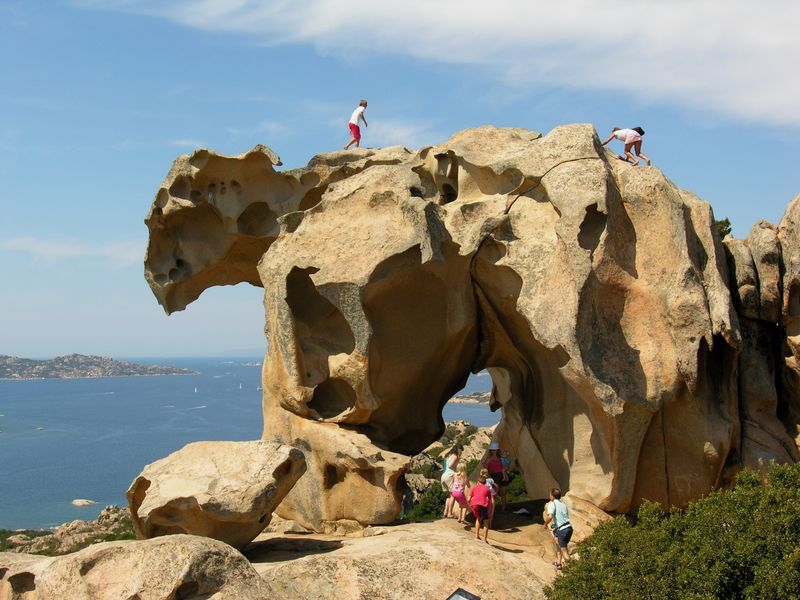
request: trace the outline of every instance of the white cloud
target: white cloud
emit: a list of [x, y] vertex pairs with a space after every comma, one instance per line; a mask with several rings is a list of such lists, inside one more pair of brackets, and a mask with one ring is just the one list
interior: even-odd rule
[[[433, 145], [440, 142], [448, 136], [434, 130], [426, 123], [395, 119], [381, 119], [366, 127], [361, 126], [363, 147], [402, 145], [409, 148], [418, 148], [429, 145]], [[341, 118], [328, 123], [332, 126], [342, 130], [342, 138], [346, 140], [349, 136], [349, 132], [343, 127]]]
[[274, 121], [264, 120], [253, 127], [245, 128], [235, 128], [231, 127], [227, 128], [227, 132], [233, 137], [267, 136], [269, 138], [273, 138], [282, 137], [289, 133], [289, 129], [282, 124]]
[[201, 141], [196, 139], [188, 138], [182, 138], [180, 139], [175, 139], [168, 142], [170, 146], [181, 148], [189, 148], [193, 149], [198, 148], [205, 147], [205, 144]]
[[18, 252], [28, 254], [35, 260], [43, 262], [49, 265], [76, 258], [99, 258], [111, 261], [116, 267], [128, 267], [144, 261], [144, 242], [134, 241], [113, 242], [104, 244], [91, 244], [70, 240], [58, 240], [40, 239], [30, 236], [21, 236], [0, 241], [0, 250]]
[[268, 3], [257, 0], [78, 0], [81, 6], [122, 10], [163, 17], [188, 27], [248, 34], [263, 44], [311, 43], [321, 51], [349, 56], [388, 53], [406, 55], [434, 61], [484, 66], [508, 85], [525, 87], [540, 84], [586, 89], [616, 89], [646, 101], [658, 100], [769, 124], [800, 126], [800, 113], [795, 106], [800, 92], [800, 73], [795, 66], [800, 53], [800, 3], [790, 0], [638, 0], [564, 0], [544, 3], [527, 0], [497, 0], [489, 4], [472, 0], [387, 0], [375, 3], [358, 0], [274, 0]]

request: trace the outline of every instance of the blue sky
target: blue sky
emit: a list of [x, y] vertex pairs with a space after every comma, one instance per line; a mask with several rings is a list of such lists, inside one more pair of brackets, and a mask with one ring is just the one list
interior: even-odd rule
[[799, 193], [800, 63], [800, 2], [569, 0], [547, 3], [520, 0], [364, 2], [337, 0], [256, 2], [249, 0], [130, 0], [0, 1], [0, 174], [3, 178], [0, 241], [0, 354], [45, 357], [74, 352], [127, 356], [181, 356], [260, 352], [263, 348], [261, 289], [243, 285], [209, 290], [185, 311], [166, 318], [141, 275], [147, 233], [143, 221], [158, 185], [176, 156], [202, 146], [234, 155], [262, 142], [280, 154], [286, 168], [304, 165], [315, 153], [337, 149], [347, 141], [346, 121], [361, 96], [369, 100], [364, 146], [403, 144], [412, 148], [440, 142], [459, 129], [485, 124], [525, 127], [545, 133], [561, 123], [590, 122], [605, 136], [613, 126], [646, 128], [644, 150], [671, 180], [711, 203], [718, 218], [729, 217], [739, 238], [760, 218], [777, 224], [787, 203]]

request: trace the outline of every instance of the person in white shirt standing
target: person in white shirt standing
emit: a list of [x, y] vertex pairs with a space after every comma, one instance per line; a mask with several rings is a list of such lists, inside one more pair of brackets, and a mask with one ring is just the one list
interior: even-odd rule
[[559, 570], [563, 567], [563, 562], [570, 558], [570, 554], [568, 545], [573, 533], [573, 529], [569, 520], [569, 514], [567, 506], [561, 500], [561, 490], [558, 488], [552, 488], [550, 495], [550, 502], [546, 505], [544, 519], [544, 525], [546, 528], [550, 527], [556, 542], [557, 557], [557, 561], [552, 563]]
[[648, 156], [641, 152], [642, 142], [642, 138], [644, 131], [641, 127], [637, 127], [629, 129], [622, 129], [614, 127], [611, 134], [602, 144], [604, 146], [614, 139], [622, 140], [625, 145], [624, 149], [625, 155], [618, 155], [619, 158], [627, 162], [632, 162], [633, 166], [637, 166], [639, 157], [645, 159], [646, 165], [650, 166], [651, 162]]
[[349, 149], [351, 145], [355, 144], [356, 147], [360, 147], [361, 131], [360, 133], [359, 121], [363, 121], [365, 127], [369, 127], [364, 115], [364, 112], [367, 106], [367, 100], [361, 99], [359, 105], [353, 112], [349, 122], [349, 127], [352, 138], [344, 147], [345, 150]]

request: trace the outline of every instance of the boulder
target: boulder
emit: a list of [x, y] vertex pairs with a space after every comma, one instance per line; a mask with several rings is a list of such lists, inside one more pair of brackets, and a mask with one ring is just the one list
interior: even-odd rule
[[[798, 372], [785, 369], [786, 386], [757, 385], [756, 378], [775, 371], [774, 344], [783, 333], [740, 328], [740, 315], [776, 327], [776, 306], [780, 306], [796, 365], [800, 351], [800, 314], [786, 298], [800, 291], [796, 208], [790, 210], [779, 228], [757, 223], [746, 244], [729, 242], [726, 256], [709, 204], [674, 185], [657, 167], [633, 167], [602, 147], [591, 125], [557, 126], [545, 136], [524, 129], [484, 127], [462, 131], [441, 144], [416, 151], [399, 148], [329, 153], [313, 158], [307, 167], [281, 173], [249, 155], [227, 158], [206, 151], [179, 158], [158, 193], [147, 222], [151, 233], [145, 274], [165, 311], [180, 310], [207, 287], [244, 281], [263, 286], [268, 347], [263, 370], [263, 438], [301, 448], [309, 470], [277, 512], [319, 532], [336, 520], [366, 524], [390, 523], [401, 510], [403, 474], [411, 457], [438, 439], [444, 431], [441, 409], [472, 373], [487, 369], [493, 378], [491, 409], [503, 411], [495, 436], [516, 460], [531, 496], [543, 498], [556, 483], [573, 497], [607, 511], [631, 511], [644, 499], [679, 507], [730, 481], [741, 463], [796, 459], [795, 416], [779, 419], [797, 391]], [[739, 386], [741, 366], [749, 364], [755, 377]], [[235, 196], [208, 195], [208, 190], [230, 189], [237, 182]]]
[[275, 594], [275, 598], [307, 598], [336, 600], [346, 598], [446, 599], [459, 587], [482, 598], [504, 600], [523, 598], [532, 600], [545, 598], [542, 588], [554, 578], [555, 571], [549, 562], [554, 559], [552, 536], [540, 525], [520, 525], [511, 529], [517, 533], [489, 532], [490, 544], [475, 540], [474, 529], [468, 530], [451, 519], [449, 523], [440, 522], [376, 528], [378, 535], [371, 535], [373, 528], [365, 529], [361, 537], [349, 537], [345, 540], [324, 535], [284, 536], [259, 539], [246, 554]]
[[176, 535], [151, 540], [100, 543], [66, 556], [48, 557], [0, 552], [0, 598], [12, 600], [58, 599], [81, 600], [118, 600], [122, 598], [138, 598], [142, 600], [173, 600], [177, 598], [202, 598], [210, 600], [265, 600], [276, 596], [251, 565], [238, 551], [219, 541], [189, 535]]
[[302, 453], [294, 448], [264, 441], [245, 442], [198, 442], [190, 444], [163, 459], [146, 466], [126, 492], [134, 528], [138, 539], [181, 533], [205, 536], [219, 540], [242, 549], [269, 524], [273, 511], [305, 471], [305, 461]]

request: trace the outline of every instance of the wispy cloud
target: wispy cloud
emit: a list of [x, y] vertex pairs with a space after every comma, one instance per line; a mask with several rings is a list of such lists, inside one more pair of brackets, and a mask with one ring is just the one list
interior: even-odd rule
[[474, 65], [510, 86], [565, 86], [577, 89], [619, 90], [645, 101], [659, 101], [698, 108], [756, 122], [800, 126], [796, 100], [800, 93], [800, 74], [794, 62], [800, 54], [800, 3], [790, 0], [672, 0], [631, 2], [627, 0], [566, 0], [546, 4], [524, 0], [498, 0], [490, 5], [472, 0], [386, 0], [378, 3], [355, 0], [307, 0], [303, 2], [246, 0], [78, 0], [83, 7], [123, 10], [162, 17], [192, 28], [243, 33], [264, 44], [309, 43], [321, 51], [344, 56], [393, 53], [440, 62]]
[[101, 244], [91, 244], [70, 240], [59, 240], [41, 239], [30, 236], [21, 236], [0, 241], [0, 250], [28, 254], [35, 260], [50, 265], [76, 258], [98, 258], [110, 261], [117, 267], [128, 267], [143, 261], [145, 247], [143, 242], [137, 241], [124, 241]]
[[[449, 136], [436, 131], [428, 124], [409, 120], [391, 119], [380, 119], [362, 130], [363, 139], [362, 146], [382, 146], [401, 145], [410, 148], [417, 148], [438, 143]], [[345, 129], [342, 125], [341, 119], [328, 123], [332, 126], [342, 129], [343, 136], [347, 137]]]
[[289, 133], [289, 129], [282, 124], [274, 121], [265, 120], [252, 127], [246, 128], [237, 128], [231, 127], [227, 128], [227, 132], [233, 137], [266, 136], [270, 138], [276, 138], [285, 136]]
[[192, 149], [204, 147], [206, 145], [201, 141], [196, 139], [190, 138], [182, 138], [178, 139], [171, 140], [167, 143], [171, 146], [179, 148], [188, 148]]

